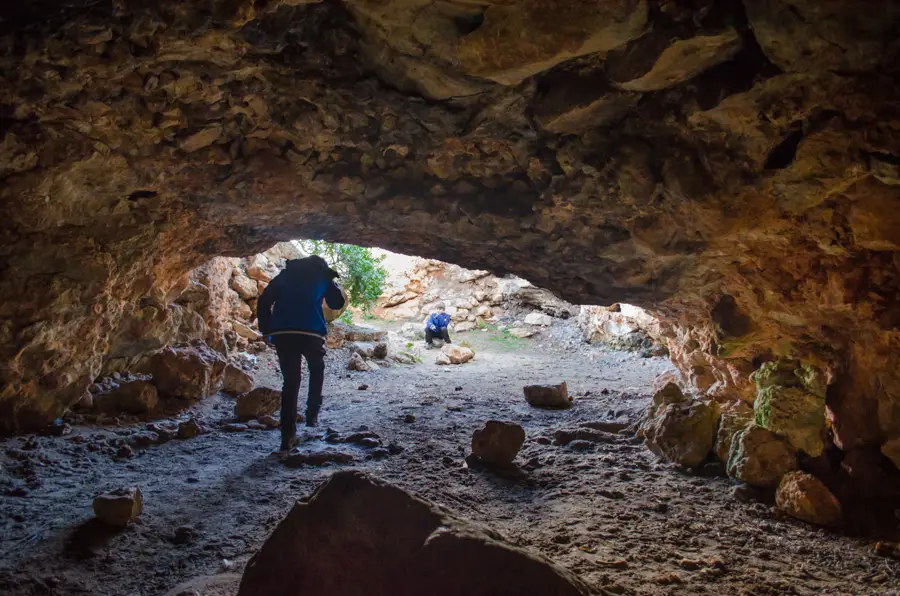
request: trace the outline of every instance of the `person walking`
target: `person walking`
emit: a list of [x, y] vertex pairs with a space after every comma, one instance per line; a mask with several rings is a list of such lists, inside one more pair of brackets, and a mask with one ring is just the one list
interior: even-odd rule
[[325, 339], [327, 327], [322, 307], [323, 299], [329, 308], [337, 310], [343, 308], [345, 301], [342, 289], [334, 280], [339, 276], [320, 256], [310, 256], [305, 258], [289, 260], [285, 269], [274, 278], [259, 298], [257, 306], [258, 323], [260, 331], [276, 349], [283, 378], [281, 401], [281, 451], [290, 450], [296, 443], [297, 403], [300, 389], [303, 357], [306, 357], [310, 378], [305, 420], [308, 427], [316, 426], [321, 405], [324, 376]]
[[433, 339], [436, 337], [442, 339], [447, 344], [451, 343], [449, 335], [449, 326], [451, 319], [450, 315], [442, 311], [432, 313], [428, 318], [426, 322], [425, 336], [426, 348], [430, 349], [434, 347]]

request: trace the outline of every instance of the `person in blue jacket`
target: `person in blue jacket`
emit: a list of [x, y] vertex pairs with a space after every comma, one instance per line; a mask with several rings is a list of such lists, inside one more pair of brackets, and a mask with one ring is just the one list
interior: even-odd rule
[[444, 312], [434, 312], [427, 318], [425, 334], [426, 348], [434, 348], [433, 340], [436, 336], [448, 344], [451, 343], [448, 329], [451, 319], [450, 315]]
[[338, 310], [344, 306], [345, 300], [340, 286], [334, 281], [339, 275], [319, 256], [289, 260], [284, 270], [276, 276], [264, 290], [257, 303], [257, 315], [260, 332], [275, 346], [283, 377], [283, 386], [281, 398], [281, 450], [290, 450], [296, 442], [297, 403], [301, 381], [302, 361], [306, 357], [310, 378], [306, 414], [306, 426], [315, 426], [321, 406], [324, 375], [325, 338], [327, 327], [322, 307], [323, 298], [330, 309]]

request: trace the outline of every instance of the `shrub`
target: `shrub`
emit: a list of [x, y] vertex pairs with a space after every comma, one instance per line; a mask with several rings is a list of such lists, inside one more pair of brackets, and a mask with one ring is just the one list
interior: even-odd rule
[[387, 273], [382, 264], [384, 257], [375, 257], [370, 248], [346, 244], [333, 243], [316, 240], [301, 240], [296, 243], [306, 255], [320, 255], [341, 275], [340, 283], [348, 293], [350, 305], [361, 308], [367, 314], [383, 291]]

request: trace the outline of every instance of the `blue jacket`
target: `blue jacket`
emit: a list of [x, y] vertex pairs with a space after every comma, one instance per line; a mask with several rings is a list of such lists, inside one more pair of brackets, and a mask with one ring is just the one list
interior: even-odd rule
[[429, 316], [426, 323], [426, 328], [435, 331], [448, 327], [450, 323], [451, 319], [450, 315], [446, 313], [434, 313]]
[[334, 281], [338, 274], [329, 268], [322, 258], [315, 256], [288, 261], [286, 268], [274, 278], [261, 295], [257, 304], [258, 323], [260, 331], [264, 336], [295, 331], [301, 331], [324, 337], [327, 333], [327, 327], [322, 307], [323, 297], [329, 308], [337, 310], [344, 306], [345, 300], [340, 289]]

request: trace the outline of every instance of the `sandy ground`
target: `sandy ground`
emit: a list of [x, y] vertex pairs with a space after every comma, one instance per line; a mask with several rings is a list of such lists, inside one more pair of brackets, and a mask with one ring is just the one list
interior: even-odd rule
[[[535, 549], [609, 591], [626, 594], [900, 594], [900, 562], [875, 555], [872, 542], [832, 534], [779, 516], [768, 504], [740, 502], [731, 496], [732, 482], [712, 469], [693, 477], [659, 461], [630, 436], [609, 444], [551, 445], [554, 431], [600, 420], [634, 420], [647, 403], [653, 378], [670, 367], [667, 361], [585, 346], [574, 350], [541, 340], [513, 340], [495, 332], [474, 332], [465, 337], [477, 350], [476, 360], [463, 366], [435, 366], [432, 352], [424, 352], [424, 362], [362, 373], [346, 371], [347, 352], [329, 352], [322, 427], [304, 436], [303, 451], [336, 449], [354, 456], [350, 467], [368, 471], [496, 529], [515, 544]], [[272, 453], [279, 441], [277, 431], [225, 432], [223, 425], [232, 420], [233, 400], [218, 395], [191, 410], [210, 431], [196, 438], [127, 450], [120, 446], [147, 425], [135, 422], [107, 427], [76, 426], [68, 437], [20, 437], [0, 442], [0, 458], [6, 471], [0, 504], [0, 595], [77, 594], [128, 596], [174, 594], [186, 589], [185, 581], [202, 596], [231, 595], [242, 568], [294, 502], [336, 470], [336, 466], [288, 468]], [[501, 474], [465, 464], [473, 431], [488, 419], [515, 421], [525, 426], [528, 438], [518, 460], [519, 472]], [[92, 521], [91, 498], [106, 489], [137, 484], [145, 495], [145, 511], [134, 525], [115, 533]], [[522, 398], [522, 385], [565, 381], [576, 402], [566, 412], [531, 409]], [[378, 459], [369, 448], [324, 442], [328, 426], [342, 434], [367, 428], [395, 453]], [[259, 357], [259, 383], [279, 387], [280, 377], [270, 353]]]

